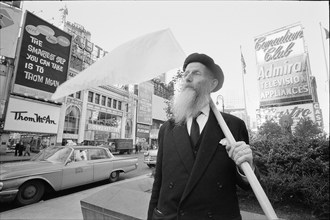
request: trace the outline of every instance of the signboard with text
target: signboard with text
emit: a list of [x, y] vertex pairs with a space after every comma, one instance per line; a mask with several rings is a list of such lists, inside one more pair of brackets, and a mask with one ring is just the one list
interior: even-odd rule
[[257, 62], [258, 64], [267, 63], [273, 61], [279, 60], [280, 59], [292, 57], [298, 55], [303, 54], [305, 50], [304, 47], [304, 43], [303, 28], [299, 23], [298, 25], [294, 25], [289, 27], [285, 27], [269, 33], [259, 36], [255, 38], [255, 50]]
[[283, 105], [292, 104], [303, 101], [308, 101], [312, 102], [313, 98], [309, 79], [310, 73], [308, 53], [305, 51], [303, 29], [301, 25], [297, 24], [274, 31], [255, 38], [255, 50], [258, 70], [257, 79], [259, 83], [260, 101], [260, 106], [265, 107], [275, 105]]
[[137, 112], [137, 123], [147, 124], [148, 125], [152, 125], [152, 102], [153, 88], [153, 84], [149, 82], [147, 82], [139, 84], [139, 91], [138, 96], [139, 98]]
[[306, 104], [303, 104], [286, 106], [276, 107], [257, 109], [257, 126], [259, 127], [268, 120], [272, 120], [277, 123], [279, 124], [281, 117], [286, 115], [291, 117], [293, 119], [293, 123], [292, 127], [294, 128], [301, 118], [309, 118], [315, 122], [321, 128], [323, 128], [323, 119], [321, 110], [318, 103], [310, 103]]
[[10, 97], [4, 126], [4, 130], [9, 131], [25, 132], [40, 133], [47, 133], [56, 134], [58, 130], [58, 125], [60, 113], [60, 106], [38, 102], [34, 102], [14, 97]]
[[264, 106], [278, 104], [289, 103], [308, 100], [312, 100], [312, 92], [310, 86], [309, 74], [307, 66], [307, 58], [306, 54], [302, 54], [302, 55], [280, 60], [279, 61], [266, 63], [262, 65], [258, 65], [258, 77], [260, 97], [260, 106]]
[[25, 22], [22, 28], [22, 37], [16, 72], [15, 84], [13, 90], [14, 92], [24, 94], [24, 93], [42, 98], [49, 99], [59, 85], [67, 80], [67, 76], [69, 61], [72, 37], [67, 33], [27, 11], [26, 10], [25, 18]]

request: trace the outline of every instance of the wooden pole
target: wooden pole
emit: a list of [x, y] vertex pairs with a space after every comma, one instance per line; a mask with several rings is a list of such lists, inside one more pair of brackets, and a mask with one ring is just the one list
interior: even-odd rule
[[[262, 187], [261, 186], [252, 169], [248, 162], [243, 162], [240, 166], [248, 180], [249, 183], [254, 192], [254, 193], [258, 200], [260, 205], [268, 219], [271, 220], [277, 220], [278, 218]], [[224, 120], [222, 116], [217, 109], [214, 103], [211, 98], [210, 104], [211, 108], [213, 111], [222, 130], [230, 145], [234, 145], [236, 142], [233, 136]]]

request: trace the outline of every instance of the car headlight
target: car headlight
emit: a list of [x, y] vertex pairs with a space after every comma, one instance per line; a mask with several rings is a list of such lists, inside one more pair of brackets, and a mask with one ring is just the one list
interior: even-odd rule
[[2, 189], [4, 184], [1, 182], [0, 183], [0, 192]]

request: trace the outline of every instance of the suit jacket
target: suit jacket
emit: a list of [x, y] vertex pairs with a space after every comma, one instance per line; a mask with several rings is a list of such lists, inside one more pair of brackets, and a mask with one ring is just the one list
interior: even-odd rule
[[[159, 146], [152, 193], [149, 205], [148, 215], [148, 219], [162, 219], [166, 220], [183, 219], [191, 220], [214, 219], [222, 219], [226, 220], [235, 219], [241, 219], [236, 192], [236, 184], [245, 189], [249, 189], [249, 184], [244, 181], [238, 173], [236, 165], [233, 160], [229, 157], [223, 145], [219, 144], [220, 140], [225, 137], [218, 123], [212, 110], [210, 110], [209, 118], [205, 126], [201, 137], [199, 149], [196, 158], [194, 158], [186, 125], [176, 125], [172, 120], [166, 121], [160, 129], [158, 138]], [[232, 133], [236, 141], [244, 141], [249, 144], [248, 133], [244, 121], [234, 116], [222, 113], [223, 117]]]

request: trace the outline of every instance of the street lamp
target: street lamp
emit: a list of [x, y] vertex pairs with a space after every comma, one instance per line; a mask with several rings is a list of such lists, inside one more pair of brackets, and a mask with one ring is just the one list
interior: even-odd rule
[[216, 101], [217, 106], [219, 103], [219, 97], [221, 99], [222, 103], [222, 109], [224, 113], [224, 97], [222, 95], [218, 95]]

